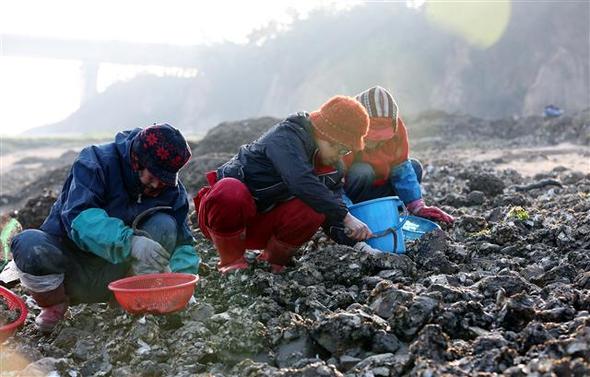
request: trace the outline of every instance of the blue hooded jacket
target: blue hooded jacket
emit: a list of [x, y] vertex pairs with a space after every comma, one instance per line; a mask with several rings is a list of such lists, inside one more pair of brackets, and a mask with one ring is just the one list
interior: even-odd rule
[[136, 216], [147, 209], [157, 206], [172, 206], [171, 214], [176, 221], [178, 230], [176, 247], [172, 253], [170, 261], [171, 271], [197, 273], [200, 259], [194, 248], [194, 241], [187, 222], [188, 208], [187, 192], [181, 182], [175, 187], [167, 187], [156, 197], [141, 196], [141, 184], [138, 173], [132, 170], [130, 154], [132, 142], [141, 129], [137, 128], [133, 130], [118, 133], [113, 143], [89, 146], [83, 149], [73, 164], [59, 197], [53, 206], [49, 215], [41, 226], [41, 230], [58, 237], [66, 237], [73, 241], [79, 248], [93, 253], [113, 263], [121, 263], [130, 257], [132, 231], [131, 225]]

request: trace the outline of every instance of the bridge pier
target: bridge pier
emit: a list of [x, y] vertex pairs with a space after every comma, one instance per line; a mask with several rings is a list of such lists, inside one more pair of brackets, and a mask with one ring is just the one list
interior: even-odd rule
[[81, 68], [81, 96], [80, 105], [82, 105], [92, 98], [98, 94], [97, 87], [98, 76], [98, 72], [100, 65], [99, 63], [92, 61], [83, 61]]

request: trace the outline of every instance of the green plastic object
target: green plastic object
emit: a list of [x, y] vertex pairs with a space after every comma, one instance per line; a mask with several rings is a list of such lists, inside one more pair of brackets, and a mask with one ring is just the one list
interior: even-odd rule
[[20, 223], [15, 218], [11, 218], [4, 226], [0, 234], [0, 241], [2, 249], [2, 259], [0, 263], [0, 271], [3, 270], [6, 265], [10, 259], [10, 242], [14, 235], [22, 231], [22, 227]]

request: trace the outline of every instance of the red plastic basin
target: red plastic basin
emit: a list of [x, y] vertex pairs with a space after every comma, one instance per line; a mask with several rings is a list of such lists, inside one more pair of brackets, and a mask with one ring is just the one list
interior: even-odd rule
[[197, 275], [182, 273], [161, 273], [159, 274], [150, 274], [128, 277], [110, 283], [108, 287], [113, 292], [116, 299], [121, 306], [128, 312], [134, 314], [146, 313], [159, 314], [163, 314], [175, 312], [184, 309], [194, 292], [195, 286], [199, 278]]
[[0, 286], [0, 300], [4, 300], [10, 310], [20, 310], [20, 316], [13, 322], [0, 327], [0, 343], [2, 342], [15, 333], [18, 328], [23, 325], [28, 313], [28, 310], [24, 301], [18, 296], [8, 289], [4, 287]]

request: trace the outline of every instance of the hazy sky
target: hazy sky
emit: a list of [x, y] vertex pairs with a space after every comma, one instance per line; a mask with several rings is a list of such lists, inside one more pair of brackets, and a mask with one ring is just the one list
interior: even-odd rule
[[[211, 0], [207, 1], [183, 0], [154, 1], [148, 0], [102, 0], [98, 1], [70, 0], [0, 0], [0, 115], [1, 123], [0, 134], [15, 134], [29, 128], [62, 120], [78, 108], [80, 99], [80, 61], [5, 56], [2, 50], [2, 34], [10, 34], [47, 37], [178, 44], [183, 45], [221, 42], [225, 39], [242, 44], [251, 30], [272, 21], [288, 25], [294, 12], [303, 15], [316, 8], [323, 7], [339, 8], [352, 6], [359, 2], [298, 0], [238, 1]], [[115, 81], [132, 77], [140, 71], [140, 67], [110, 65], [100, 67], [98, 89], [102, 90]]]

